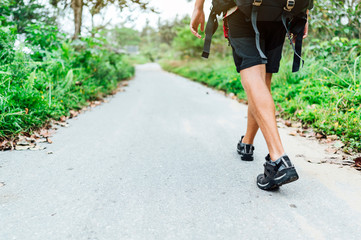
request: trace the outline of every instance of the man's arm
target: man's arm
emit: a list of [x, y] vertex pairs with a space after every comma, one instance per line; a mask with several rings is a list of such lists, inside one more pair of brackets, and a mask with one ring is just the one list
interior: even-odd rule
[[[303, 39], [304, 39], [308, 36], [309, 24], [308, 20], [309, 16], [309, 11], [308, 9], [306, 13], [307, 15], [307, 21], [306, 21], [304, 30], [303, 35]], [[296, 41], [296, 39], [297, 35], [293, 35], [292, 42], [295, 43]]]
[[203, 33], [204, 29], [205, 21], [205, 17], [203, 9], [204, 3], [205, 0], [196, 0], [195, 5], [191, 19], [190, 27], [192, 34], [201, 39], [201, 36], [198, 32], [199, 25], [201, 25], [201, 30]]
[[305, 39], [308, 35], [309, 22], [308, 21], [309, 15], [309, 11], [308, 9], [306, 13], [307, 15], [307, 21], [305, 25], [304, 33], [303, 38]]

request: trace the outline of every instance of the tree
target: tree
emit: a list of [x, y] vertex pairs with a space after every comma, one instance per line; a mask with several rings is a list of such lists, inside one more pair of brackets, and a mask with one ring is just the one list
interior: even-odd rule
[[123, 47], [127, 45], [139, 45], [141, 41], [140, 35], [139, 32], [133, 29], [124, 27], [118, 28], [120, 27], [116, 27], [116, 28], [109, 30], [109, 40], [114, 46], [119, 47]]
[[74, 17], [74, 32], [73, 39], [78, 39], [81, 32], [82, 21], [83, 5], [83, 0], [72, 0], [71, 3], [71, 8], [73, 9]]
[[145, 0], [50, 0], [50, 2], [53, 6], [58, 7], [58, 4], [61, 3], [63, 4], [65, 8], [71, 7], [73, 9], [74, 17], [74, 32], [73, 39], [78, 39], [81, 33], [82, 19], [83, 10], [84, 6], [88, 8], [92, 17], [97, 14], [99, 14], [101, 10], [110, 5], [113, 4], [118, 6], [120, 10], [130, 7], [134, 5], [138, 6], [141, 10], [146, 10], [148, 9], [154, 12], [153, 8], [149, 7], [149, 3]]
[[171, 45], [173, 40], [177, 34], [177, 28], [188, 24], [190, 20], [188, 16], [183, 17], [185, 18], [178, 19], [178, 16], [176, 16], [174, 20], [171, 21], [158, 19], [158, 30], [160, 38], [160, 41], [169, 45]]
[[50, 13], [45, 9], [44, 5], [39, 4], [37, 0], [30, 0], [26, 1], [22, 0], [6, 0], [0, 2], [0, 21], [2, 16], [7, 19], [11, 24], [16, 25], [17, 31], [19, 34], [26, 32], [26, 27], [32, 24], [36, 23], [40, 23], [48, 25], [55, 25], [55, 17], [49, 17]]

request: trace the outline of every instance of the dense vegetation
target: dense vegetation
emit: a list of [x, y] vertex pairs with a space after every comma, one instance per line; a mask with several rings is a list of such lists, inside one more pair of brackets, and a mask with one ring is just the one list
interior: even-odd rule
[[53, 18], [49, 17], [49, 13], [43, 6], [38, 4], [33, 0], [26, 4], [21, 0], [10, 0], [0, 2], [0, 140], [13, 137], [22, 132], [30, 132], [42, 126], [51, 119], [58, 119], [62, 116], [68, 115], [70, 109], [79, 109], [88, 104], [88, 100], [95, 100], [103, 97], [116, 89], [120, 80], [131, 77], [135, 70], [128, 62], [126, 56], [118, 54], [108, 48], [107, 40], [98, 34], [94, 37], [83, 37], [72, 42], [68, 36], [60, 33]]
[[[284, 59], [279, 73], [275, 75], [272, 87], [273, 94], [278, 110], [284, 118], [302, 122], [304, 125], [313, 127], [317, 131], [325, 135], [337, 135], [345, 144], [344, 151], [361, 150], [361, 92], [360, 88], [361, 82], [361, 22], [359, 18], [361, 11], [359, 1], [346, 2], [336, 1], [316, 2], [310, 21], [310, 36], [305, 42], [304, 56], [306, 56], [306, 63], [303, 69], [295, 74], [291, 74], [292, 54], [289, 45], [285, 43]], [[218, 31], [214, 41], [210, 59], [205, 61], [199, 57], [202, 50], [202, 41], [193, 37], [188, 30], [189, 18], [182, 21], [176, 21], [172, 28], [175, 33], [173, 38], [168, 45], [172, 50], [157, 58], [162, 58], [161, 64], [165, 69], [209, 85], [213, 87], [235, 93], [240, 99], [247, 99], [242, 87], [239, 76], [235, 71], [229, 48], [227, 48], [227, 41], [222, 38], [222, 32]], [[344, 4], [350, 4], [346, 9]]]

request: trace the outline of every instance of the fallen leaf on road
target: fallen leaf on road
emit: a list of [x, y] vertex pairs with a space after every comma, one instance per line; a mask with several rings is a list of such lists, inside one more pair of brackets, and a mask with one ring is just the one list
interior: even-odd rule
[[289, 121], [287, 120], [286, 119], [285, 124], [287, 127], [291, 127], [292, 125], [293, 124]]
[[17, 145], [15, 146], [15, 150], [26, 150], [30, 148], [32, 146], [27, 145], [29, 146]]
[[358, 157], [354, 159], [355, 165], [357, 167], [361, 167], [361, 157]]
[[60, 116], [60, 121], [63, 122], [67, 121], [66, 120], [66, 116], [62, 116], [61, 118]]
[[354, 161], [350, 159], [346, 159], [342, 161], [342, 165], [348, 165], [349, 166], [355, 164], [355, 161]]
[[95, 107], [101, 104], [101, 101], [93, 101], [95, 102], [91, 102], [90, 107]]
[[54, 143], [53, 142], [50, 138], [47, 138], [47, 142], [50, 144]]
[[298, 122], [296, 123], [292, 123], [291, 126], [295, 128], [298, 128], [302, 127], [302, 123]]
[[33, 146], [35, 147], [30, 148], [30, 150], [34, 151], [43, 150], [47, 148], [45, 146], [37, 145]]
[[231, 93], [228, 94], [228, 97], [232, 98], [236, 95], [235, 94], [231, 92]]
[[297, 136], [297, 132], [290, 132], [289, 135], [293, 136]]
[[29, 146], [31, 144], [31, 140], [30, 142], [26, 137], [20, 137], [20, 138], [16, 143], [17, 146]]
[[332, 153], [333, 154], [337, 152], [337, 150], [332, 148], [327, 148], [325, 151], [329, 153]]
[[298, 134], [302, 137], [307, 137], [307, 135], [302, 132]]
[[77, 116], [78, 116], [79, 113], [78, 112], [74, 110], [70, 110], [70, 117], [73, 118]]
[[54, 121], [54, 124], [58, 125], [62, 127], [67, 127], [68, 125], [66, 122]]
[[306, 134], [310, 137], [315, 137], [316, 134], [314, 133], [316, 132], [310, 131]]
[[37, 139], [36, 142], [37, 143], [42, 143], [47, 142], [46, 138], [39, 138], [41, 139]]
[[331, 135], [327, 136], [327, 139], [333, 140], [333, 141], [338, 139], [338, 136], [336, 135]]
[[0, 150], [11, 150], [13, 149], [13, 145], [12, 141], [11, 141], [4, 140], [0, 142]]
[[306, 161], [310, 163], [321, 164], [321, 160], [317, 159], [309, 159]]
[[324, 137], [324, 135], [319, 133], [317, 133], [315, 137], [318, 139], [320, 139]]
[[50, 136], [51, 136], [51, 132], [48, 131], [50, 130], [45, 129], [41, 129], [39, 134], [41, 134], [39, 135], [46, 138]]

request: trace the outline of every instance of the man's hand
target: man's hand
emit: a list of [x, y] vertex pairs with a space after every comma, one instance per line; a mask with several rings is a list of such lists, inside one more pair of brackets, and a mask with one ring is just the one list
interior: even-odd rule
[[[303, 35], [303, 39], [305, 39], [308, 35], [309, 26], [308, 17], [309, 9], [307, 12], [307, 21], [306, 21]], [[292, 38], [292, 42], [295, 43], [297, 35], [293, 35]]]
[[203, 9], [199, 9], [195, 8], [192, 15], [190, 26], [191, 31], [196, 37], [200, 39], [202, 38], [200, 34], [198, 32], [199, 25], [201, 25], [201, 30], [203, 33], [204, 29], [205, 21], [205, 17]]
[[308, 36], [309, 24], [309, 20], [308, 22], [309, 16], [309, 10], [307, 10], [306, 14], [307, 20], [305, 26], [303, 38], [304, 39]]
[[308, 19], [305, 25], [303, 39], [304, 39], [308, 36], [308, 32], [309, 26]]

